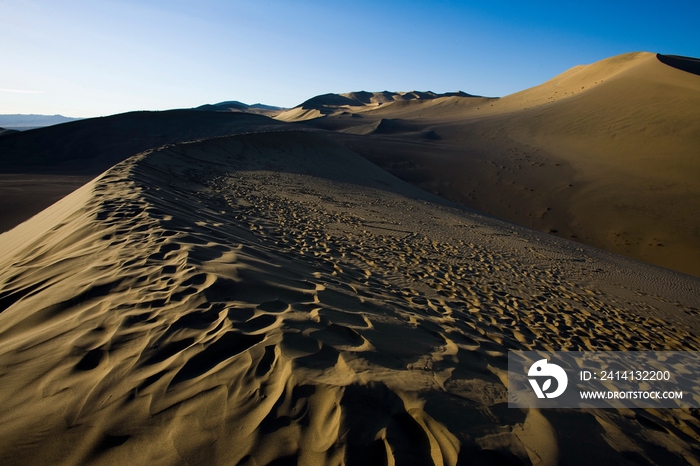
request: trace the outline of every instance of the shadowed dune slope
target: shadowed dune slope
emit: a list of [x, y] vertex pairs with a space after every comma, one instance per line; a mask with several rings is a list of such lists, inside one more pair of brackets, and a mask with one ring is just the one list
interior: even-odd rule
[[0, 456], [1, 464], [164, 464], [352, 464], [676, 464], [699, 457], [700, 419], [695, 411], [651, 410], [523, 410], [506, 408], [507, 349], [587, 350], [700, 349], [700, 281], [462, 210], [398, 180], [349, 150], [315, 133], [280, 132], [242, 135], [164, 147], [135, 156], [119, 164], [27, 222], [0, 236]]
[[263, 115], [270, 117], [274, 117], [285, 110], [284, 108], [257, 103], [257, 104], [248, 105], [239, 101], [226, 101], [214, 104], [206, 104], [195, 108], [194, 110], [205, 111], [230, 112], [240, 112]]
[[[664, 64], [654, 53], [633, 53], [574, 68], [537, 87], [499, 99], [447, 98], [388, 105], [361, 113], [362, 119], [340, 114], [307, 122], [311, 127], [342, 132], [335, 136], [352, 148], [403, 179], [459, 203], [525, 226], [690, 274], [700, 275], [700, 182], [700, 76]], [[378, 133], [372, 129], [383, 121], [399, 121], [412, 132]], [[416, 137], [429, 132], [431, 137]]]
[[260, 129], [266, 126], [278, 128], [283, 124], [263, 116], [241, 113], [211, 112], [192, 110], [169, 110], [160, 112], [140, 111], [83, 120], [8, 135], [0, 139], [0, 173], [62, 173], [76, 175], [97, 175], [122, 160], [145, 150], [168, 144], [245, 132], [253, 128]]
[[657, 57], [661, 62], [673, 67], [693, 74], [700, 75], [700, 59], [689, 57], [680, 56], [672, 55], [667, 55], [657, 54]]

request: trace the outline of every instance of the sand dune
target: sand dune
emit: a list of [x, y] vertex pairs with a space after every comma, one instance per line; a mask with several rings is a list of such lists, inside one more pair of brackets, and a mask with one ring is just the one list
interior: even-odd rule
[[[693, 73], [694, 60], [634, 52], [589, 65], [576, 67], [537, 87], [498, 99], [445, 97], [425, 101], [397, 102], [362, 111], [360, 119], [337, 113], [303, 123], [308, 126], [338, 132], [335, 137], [399, 177], [456, 202], [528, 227], [690, 274], [700, 275], [700, 218], [694, 213], [700, 210], [700, 130], [700, 77]], [[370, 128], [384, 121], [400, 121], [414, 131], [376, 134]], [[415, 137], [421, 129], [438, 137], [421, 139]], [[675, 67], [665, 64], [674, 59]]]
[[20, 132], [18, 130], [3, 128], [0, 127], [0, 136], [5, 136], [11, 134]]
[[387, 91], [375, 92], [360, 91], [341, 94], [325, 94], [314, 97], [296, 107], [276, 115], [277, 119], [283, 121], [303, 121], [318, 118], [323, 116], [352, 114], [357, 115], [363, 111], [374, 109], [389, 103], [400, 103], [418, 101], [422, 102], [451, 97], [457, 99], [474, 96], [461, 91], [442, 94], [438, 94], [431, 91], [391, 92]]
[[175, 110], [159, 112], [133, 112], [106, 117], [89, 119], [3, 136], [0, 140], [0, 231], [5, 231], [30, 218], [100, 173], [117, 163], [142, 151], [168, 144], [211, 137], [241, 133], [260, 128], [280, 128], [283, 124], [262, 116], [239, 113], [227, 113], [186, 110]]
[[646, 265], [470, 212], [398, 180], [356, 154], [317, 133], [281, 132], [233, 136], [167, 146], [125, 160], [26, 223], [0, 236], [0, 463], [5, 464], [502, 464], [696, 464], [700, 445], [700, 419], [694, 410], [523, 410], [506, 408], [507, 349], [700, 350], [700, 280]]
[[262, 128], [278, 128], [282, 124], [263, 116], [240, 113], [198, 111], [194, 110], [171, 110], [158, 112], [140, 111], [84, 120], [13, 134], [0, 139], [0, 151], [3, 155], [0, 161], [0, 170], [4, 173], [38, 173], [47, 172], [53, 174], [96, 175], [128, 157], [145, 150], [158, 147], [162, 145], [239, 133]]

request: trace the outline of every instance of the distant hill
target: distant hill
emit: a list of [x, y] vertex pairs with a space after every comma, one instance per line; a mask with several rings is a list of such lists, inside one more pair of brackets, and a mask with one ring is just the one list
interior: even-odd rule
[[285, 108], [258, 103], [250, 105], [235, 100], [233, 101], [226, 101], [214, 104], [206, 104], [195, 108], [194, 110], [224, 112], [239, 112], [257, 114], [273, 117], [286, 110]]
[[0, 129], [0, 233], [11, 228], [33, 216], [83, 184], [91, 178], [127, 158], [140, 152], [179, 142], [193, 141], [255, 131], [287, 129], [287, 124], [273, 120], [262, 115], [252, 115], [248, 113], [208, 112], [189, 110], [173, 110], [156, 112], [139, 111], [98, 118], [91, 118], [22, 132]]
[[24, 114], [7, 114], [3, 115], [0, 115], [0, 127], [7, 129], [24, 130], [54, 125], [74, 121], [80, 120], [80, 118], [75, 118], [63, 116], [58, 114], [54, 115]]

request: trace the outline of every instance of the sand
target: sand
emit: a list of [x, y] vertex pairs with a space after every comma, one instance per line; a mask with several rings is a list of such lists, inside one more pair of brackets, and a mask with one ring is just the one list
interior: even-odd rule
[[319, 133], [289, 131], [231, 136], [166, 146], [123, 161], [35, 217], [0, 237], [0, 464], [16, 464], [305, 464], [698, 464], [700, 419], [696, 410], [526, 410], [506, 408], [506, 374], [508, 349], [581, 350], [700, 349], [700, 280], [510, 224], [465, 209], [405, 183]]
[[697, 180], [700, 173], [700, 76], [695, 72], [698, 60], [645, 53], [630, 53], [572, 69], [539, 86], [498, 99], [458, 96], [387, 103], [377, 107], [341, 106], [314, 120], [302, 106], [287, 112], [289, 122], [295, 114], [304, 125], [332, 132], [335, 138], [402, 179], [461, 204], [524, 226], [700, 277], [700, 184]]

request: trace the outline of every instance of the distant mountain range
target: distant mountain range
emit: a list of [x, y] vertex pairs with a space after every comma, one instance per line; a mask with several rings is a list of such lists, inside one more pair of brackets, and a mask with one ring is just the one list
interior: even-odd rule
[[80, 118], [67, 117], [59, 114], [53, 115], [25, 114], [7, 114], [3, 115], [0, 115], [0, 127], [7, 129], [23, 130], [54, 125], [79, 120]]

